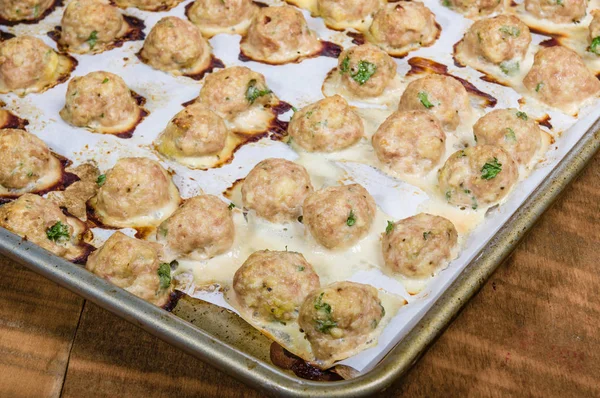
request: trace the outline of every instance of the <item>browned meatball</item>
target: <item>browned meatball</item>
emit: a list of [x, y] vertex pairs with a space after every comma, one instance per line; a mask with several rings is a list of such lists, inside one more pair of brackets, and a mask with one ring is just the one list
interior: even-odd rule
[[117, 6], [124, 8], [131, 7], [135, 7], [142, 10], [149, 11], [165, 11], [171, 9], [183, 1], [181, 0], [114, 0]]
[[204, 35], [210, 37], [217, 33], [244, 33], [259, 8], [250, 0], [195, 0], [192, 4], [187, 13], [190, 20], [200, 28]]
[[487, 207], [497, 204], [508, 195], [519, 179], [517, 164], [507, 152], [499, 146], [489, 145], [478, 145], [461, 150], [450, 156], [442, 168], [438, 177], [439, 189], [449, 203], [461, 207], [466, 207], [474, 209]]
[[174, 16], [167, 16], [158, 21], [147, 36], [139, 57], [146, 63], [154, 68], [174, 74], [196, 74], [206, 70], [211, 61], [211, 50], [209, 44], [203, 37], [199, 28], [190, 22]]
[[55, 2], [55, 0], [0, 0], [0, 17], [9, 21], [28, 21], [35, 20], [42, 16]]
[[409, 1], [401, 1], [394, 3], [389, 3], [375, 14], [373, 21], [369, 31], [375, 42], [384, 46], [384, 48], [399, 49], [409, 46], [428, 46], [435, 42], [439, 34], [440, 30], [436, 22], [434, 13], [422, 3]]
[[117, 231], [106, 241], [102, 247], [90, 255], [85, 268], [99, 276], [137, 296], [158, 306], [165, 305], [169, 300], [169, 295], [172, 290], [170, 268], [169, 264], [161, 262], [162, 251], [159, 244], [128, 237], [122, 233]]
[[525, 0], [524, 2], [526, 10], [530, 13], [539, 18], [546, 19], [558, 23], [568, 23], [577, 22], [583, 18], [586, 14], [587, 0]]
[[498, 64], [515, 59], [522, 59], [525, 55], [531, 41], [531, 36], [529, 28], [518, 17], [511, 15], [499, 15], [491, 18], [478, 20], [471, 26], [465, 35], [463, 47], [467, 53], [477, 57], [482, 57], [487, 61], [494, 64]]
[[287, 130], [294, 142], [307, 151], [331, 152], [341, 150], [355, 144], [364, 134], [364, 128], [362, 120], [341, 96], [334, 95], [307, 106], [294, 113]]
[[402, 95], [399, 103], [398, 110], [421, 110], [429, 112], [438, 119], [446, 130], [454, 131], [465, 117], [469, 115], [471, 111], [470, 101], [466, 90], [459, 81], [449, 76], [433, 74], [417, 79], [409, 84]]
[[512, 108], [510, 109], [501, 109], [495, 110], [487, 114], [478, 120], [473, 128], [474, 135], [478, 144], [485, 144], [497, 145], [505, 149], [520, 165], [528, 165], [541, 147], [542, 132], [537, 123], [525, 113]]
[[121, 227], [133, 227], [156, 226], [171, 215], [179, 205], [180, 200], [179, 193], [166, 170], [156, 161], [146, 158], [120, 158], [114, 167], [107, 172], [104, 184], [100, 187], [96, 196], [89, 201], [102, 222], [110, 226]]
[[96, 132], [105, 133], [118, 133], [129, 130], [138, 122], [141, 110], [126, 84], [121, 77], [108, 72], [96, 71], [81, 77], [75, 77], [70, 81], [67, 89], [65, 106], [60, 112], [60, 116], [69, 123], [78, 127], [86, 127]]
[[303, 255], [295, 252], [262, 250], [254, 252], [235, 273], [233, 281], [233, 288], [241, 305], [253, 312], [253, 315], [267, 321], [286, 321], [295, 320], [298, 316], [299, 309], [307, 295], [314, 290], [320, 288], [320, 281], [311, 264], [307, 262]]
[[260, 9], [249, 27], [247, 34], [240, 43], [240, 48], [245, 55], [255, 60], [273, 63], [284, 63], [296, 61], [304, 57], [311, 56], [319, 52], [322, 46], [315, 33], [309, 29], [303, 14], [298, 10], [289, 6], [283, 6], [277, 7], [273, 6]]
[[85, 53], [92, 51], [112, 42], [126, 33], [128, 29], [128, 25], [125, 21], [118, 8], [110, 4], [108, 0], [74, 0], [68, 4], [63, 15], [61, 23], [61, 43], [68, 46], [70, 51]]
[[504, 1], [500, 0], [442, 0], [442, 4], [460, 13], [464, 14], [468, 17], [476, 17], [490, 14], [500, 9], [504, 6]]
[[288, 160], [275, 158], [270, 158], [259, 163], [253, 168], [245, 179], [242, 188], [242, 199], [245, 207], [256, 211], [257, 215], [273, 222], [284, 222], [297, 219], [301, 214], [303, 201], [313, 189], [308, 173], [304, 167]]
[[393, 273], [402, 275], [409, 278], [425, 278], [430, 277], [447, 265], [452, 258], [457, 244], [458, 234], [452, 222], [443, 217], [422, 213], [396, 222], [382, 234], [382, 250], [386, 268]]
[[370, 44], [366, 44], [358, 46], [349, 48], [341, 53], [338, 59], [338, 70], [342, 76], [342, 82], [347, 90], [358, 97], [364, 98], [370, 97], [380, 96], [396, 75], [396, 63], [389, 55], [377, 47]]
[[319, 360], [340, 360], [346, 358], [349, 354], [368, 341], [372, 333], [384, 316], [385, 310], [378, 296], [378, 292], [373, 286], [350, 282], [337, 282], [312, 292], [305, 300], [301, 307], [298, 322], [310, 342], [314, 356]]
[[332, 249], [344, 248], [355, 244], [369, 233], [376, 211], [376, 205], [374, 200], [365, 188], [358, 184], [328, 187], [314, 192], [305, 199], [303, 206], [303, 222], [316, 241], [327, 248]]
[[445, 152], [445, 140], [446, 136], [437, 119], [426, 111], [396, 111], [386, 119], [384, 123], [380, 125], [372, 139], [372, 143], [376, 154], [380, 161], [388, 165], [394, 170], [401, 173], [423, 175], [432, 170], [440, 161]]
[[224, 202], [215, 196], [211, 195], [199, 195], [189, 199], [157, 228], [157, 240], [164, 243], [170, 250], [175, 257], [188, 256], [198, 259], [210, 258], [228, 251], [233, 243], [235, 231], [232, 217], [232, 213]]
[[338, 26], [342, 26], [363, 20], [374, 13], [380, 6], [379, 0], [317, 0], [317, 7], [319, 16], [323, 18], [326, 24], [334, 27]]
[[562, 109], [566, 109], [572, 106], [579, 105], [589, 98], [597, 96], [600, 91], [600, 82], [587, 67], [579, 55], [573, 51], [561, 46], [555, 46], [541, 49], [535, 55], [533, 66], [523, 80], [525, 87], [537, 98], [548, 105]]

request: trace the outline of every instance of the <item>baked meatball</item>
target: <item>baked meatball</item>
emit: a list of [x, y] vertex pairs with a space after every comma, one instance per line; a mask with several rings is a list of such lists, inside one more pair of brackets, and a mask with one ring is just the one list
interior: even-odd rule
[[385, 120], [377, 130], [372, 139], [372, 143], [376, 154], [381, 162], [390, 166], [392, 170], [402, 173], [416, 175], [424, 175], [431, 171], [441, 160], [445, 152], [445, 142], [446, 136], [437, 119], [426, 111], [419, 110], [415, 111], [396, 111]]
[[[59, 62], [59, 58], [58, 54], [41, 40], [35, 37], [29, 36], [17, 36], [0, 43], [0, 93], [6, 93], [12, 91], [23, 90], [40, 91], [44, 84], [50, 83], [54, 76], [57, 70]], [[32, 88], [37, 86], [37, 90]]]
[[57, 162], [44, 142], [34, 135], [20, 129], [0, 129], [0, 186], [10, 190], [22, 190], [28, 188], [35, 188], [39, 180], [50, 174], [61, 176], [60, 166]]
[[469, 97], [466, 90], [460, 82], [453, 77], [442, 75], [433, 74], [417, 79], [409, 84], [403, 93], [399, 103], [398, 110], [421, 110], [428, 111], [440, 121], [444, 129], [454, 131], [458, 126], [471, 112]]
[[105, 45], [113, 42], [118, 38], [123, 36], [128, 31], [128, 25], [125, 21], [118, 8], [110, 4], [108, 0], [74, 0], [69, 3], [65, 9], [61, 23], [62, 30], [61, 35], [60, 42], [68, 47], [70, 51], [85, 53], [94, 51]]
[[382, 251], [386, 267], [392, 274], [399, 274], [405, 277], [422, 279], [430, 277], [447, 265], [452, 258], [457, 244], [458, 234], [454, 224], [446, 218], [425, 213], [421, 213], [396, 222], [382, 234]]
[[201, 104], [196, 103], [187, 107], [178, 113], [169, 123], [157, 142], [157, 147], [159, 151], [165, 155], [172, 157], [198, 157], [210, 155], [218, 153], [224, 149], [226, 143], [228, 132], [227, 126], [221, 117]]
[[301, 305], [308, 294], [314, 290], [320, 288], [320, 281], [311, 264], [307, 262], [303, 255], [295, 252], [262, 250], [252, 253], [235, 274], [233, 280], [233, 288], [241, 305], [252, 312], [254, 316], [266, 321], [291, 321], [296, 319]]
[[588, 28], [589, 32], [589, 38], [590, 46], [589, 51], [594, 53], [600, 56], [600, 10], [592, 10], [591, 13], [592, 17], [593, 17]]
[[134, 7], [142, 10], [149, 11], [165, 11], [169, 10], [177, 5], [183, 1], [181, 0], [114, 0], [115, 4], [121, 8]]
[[89, 256], [86, 266], [88, 270], [112, 283], [145, 300], [159, 306], [167, 304], [171, 290], [171, 272], [169, 264], [161, 262], [161, 245], [129, 237], [122, 233], [117, 231], [106, 241], [102, 247]]
[[487, 114], [478, 120], [473, 128], [474, 135], [478, 145], [496, 145], [501, 147], [512, 156], [512, 158], [522, 165], [528, 165], [541, 147], [542, 132], [537, 123], [533, 120], [529, 118], [527, 114], [516, 109], [511, 108], [509, 109], [501, 109], [495, 110]]
[[198, 259], [212, 258], [229, 250], [233, 242], [235, 231], [232, 217], [232, 213], [224, 202], [215, 196], [211, 195], [199, 195], [189, 199], [157, 228], [157, 240], [164, 243], [175, 257], [188, 256]]
[[410, 46], [421, 46], [425, 47], [434, 43], [439, 35], [440, 29], [435, 19], [435, 15], [423, 3], [410, 1], [400, 1], [396, 3], [389, 3], [375, 14], [372, 25], [370, 26], [369, 31], [374, 41], [388, 49], [401, 49]]
[[325, 23], [329, 26], [338, 27], [344, 27], [350, 24], [363, 21], [369, 16], [373, 14], [380, 6], [380, 0], [317, 0], [317, 10], [319, 16], [323, 18]]
[[243, 203], [246, 208], [255, 210], [257, 215], [273, 222], [284, 222], [297, 219], [302, 214], [302, 204], [305, 199], [313, 190], [309, 175], [304, 167], [288, 160], [275, 158], [271, 158], [262, 161], [253, 168], [245, 179], [241, 189]]
[[385, 310], [379, 298], [377, 289], [371, 286], [357, 283], [344, 281], [331, 284], [321, 289], [313, 291], [305, 300], [300, 309], [300, 314], [298, 320], [300, 328], [306, 333], [316, 359], [332, 361], [343, 359], [351, 355], [350, 352], [355, 350], [367, 342], [385, 314]]
[[352, 47], [342, 52], [338, 59], [338, 70], [341, 75], [343, 85], [349, 92], [360, 98], [380, 96], [396, 75], [396, 63], [387, 53], [375, 46], [370, 44], [363, 44], [363, 45]]
[[523, 80], [525, 87], [539, 100], [553, 107], [564, 109], [580, 104], [589, 98], [597, 96], [600, 91], [600, 82], [586, 66], [581, 57], [573, 51], [561, 46], [555, 46], [541, 49], [535, 54], [533, 66]]
[[287, 130], [295, 144], [310, 152], [331, 152], [344, 149], [356, 143], [364, 134], [363, 121], [341, 96], [334, 95], [307, 106], [294, 113]]
[[449, 203], [461, 207], [468, 207], [473, 209], [484, 208], [497, 204], [508, 195], [519, 179], [517, 164], [507, 152], [499, 146], [491, 145], [478, 145], [458, 151], [450, 156], [440, 171], [438, 178], [439, 187], [441, 192]]
[[549, 20], [556, 23], [568, 23], [579, 22], [586, 14], [587, 4], [587, 0], [525, 0], [524, 2], [526, 10], [530, 13], [539, 18]]
[[238, 66], [234, 66], [212, 73], [205, 77], [198, 101], [223, 118], [230, 119], [247, 110], [253, 105], [262, 105], [271, 101], [273, 95], [267, 86], [265, 79], [263, 75], [246, 67]]
[[71, 261], [80, 261], [89, 250], [83, 243], [82, 236], [86, 229], [85, 224], [73, 217], [67, 217], [56, 204], [40, 196], [27, 193], [17, 199], [0, 207], [0, 226], [47, 250], [56, 255]]
[[469, 17], [485, 16], [494, 12], [504, 6], [504, 0], [442, 0], [443, 5], [452, 9]]
[[173, 213], [180, 203], [179, 193], [166, 170], [156, 161], [146, 158], [121, 158], [105, 175], [105, 182], [99, 189], [95, 197], [90, 200], [91, 205], [102, 222], [107, 225], [117, 227], [134, 227], [155, 226], [159, 224]]
[[217, 33], [244, 33], [259, 8], [250, 0], [195, 0], [187, 11], [187, 15], [191, 22], [198, 26], [204, 35], [210, 37]]
[[314, 192], [305, 199], [303, 205], [303, 223], [317, 242], [329, 249], [337, 249], [352, 246], [368, 234], [374, 219], [376, 211], [376, 205], [374, 200], [366, 189], [357, 183], [348, 185], [328, 187]]
[[60, 116], [67, 122], [78, 127], [86, 127], [96, 132], [105, 133], [118, 133], [129, 130], [137, 123], [140, 117], [141, 110], [128, 87], [122, 78], [109, 72], [97, 71], [81, 77], [75, 77], [69, 81], [66, 96], [66, 102], [64, 107], [60, 112]]
[[251, 59], [271, 63], [284, 63], [296, 61], [306, 57], [313, 56], [321, 50], [322, 46], [315, 33], [309, 29], [303, 14], [298, 10], [289, 6], [272, 7], [261, 8], [250, 25], [247, 34], [242, 40], [240, 44], [241, 51]]
[[211, 62], [211, 52], [209, 44], [203, 37], [199, 28], [190, 22], [173, 16], [167, 16], [158, 21], [147, 36], [139, 57], [147, 64], [156, 69], [175, 74], [198, 74], [207, 69]]
[[24, 21], [31, 21], [40, 18], [48, 9], [54, 5], [55, 0], [0, 0], [0, 18], [13, 22]]
[[487, 62], [498, 64], [515, 59], [522, 59], [525, 55], [531, 41], [531, 36], [529, 28], [518, 17], [511, 15], [500, 15], [493, 17], [476, 21], [469, 29], [465, 35], [463, 45], [466, 52], [476, 57], [483, 57]]

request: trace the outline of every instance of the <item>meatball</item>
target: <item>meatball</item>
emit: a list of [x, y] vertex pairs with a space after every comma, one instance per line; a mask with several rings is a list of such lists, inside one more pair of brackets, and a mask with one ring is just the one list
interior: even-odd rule
[[180, 203], [179, 193], [166, 170], [156, 161], [146, 158], [120, 158], [114, 167], [105, 174], [105, 182], [99, 189], [96, 196], [89, 201], [103, 223], [116, 227], [140, 227], [157, 225], [171, 215]]
[[553, 107], [564, 109], [583, 102], [589, 98], [597, 96], [600, 91], [600, 82], [586, 66], [581, 57], [573, 51], [561, 46], [555, 46], [541, 49], [535, 54], [533, 66], [523, 80], [525, 87], [538, 99]]
[[261, 105], [267, 103], [271, 100], [272, 95], [266, 84], [265, 78], [262, 74], [255, 72], [248, 68], [240, 66], [234, 66], [212, 73], [205, 77], [198, 101], [222, 117], [226, 119], [232, 118], [247, 110], [254, 104]]
[[313, 190], [309, 175], [304, 167], [288, 160], [275, 158], [271, 158], [260, 162], [253, 168], [245, 179], [241, 189], [243, 203], [246, 208], [255, 210], [257, 215], [273, 222], [284, 222], [296, 219], [301, 215], [303, 201]]
[[346, 24], [357, 21], [362, 21], [375, 12], [380, 6], [379, 0], [317, 0], [317, 8], [319, 16], [323, 18], [326, 24], [336, 26], [339, 24]]
[[128, 26], [118, 9], [109, 3], [108, 0], [74, 0], [69, 3], [64, 12], [61, 23], [62, 29], [60, 43], [67, 45], [70, 50], [78, 52], [88, 52], [92, 51], [96, 48], [111, 43], [116, 39], [124, 35], [128, 31]]
[[440, 161], [445, 152], [445, 142], [446, 136], [437, 119], [426, 111], [416, 110], [418, 111], [397, 111], [391, 115], [380, 126], [371, 140], [376, 154], [381, 162], [387, 164], [396, 172], [409, 174], [424, 175], [431, 171]]
[[10, 21], [16, 22], [19, 21], [31, 21], [40, 18], [48, 9], [54, 5], [55, 0], [0, 0], [0, 18]]
[[129, 88], [120, 76], [107, 72], [97, 71], [81, 77], [75, 77], [69, 81], [66, 96], [66, 102], [64, 107], [60, 112], [60, 116], [67, 122], [78, 127], [86, 127], [94, 131], [103, 133], [120, 132], [128, 130], [136, 124], [139, 118], [141, 111]]
[[471, 26], [465, 35], [463, 44], [466, 51], [477, 57], [483, 57], [486, 61], [497, 64], [517, 58], [522, 59], [525, 55], [531, 41], [531, 36], [529, 28], [518, 17], [511, 15], [500, 15], [491, 18], [478, 20]]
[[453, 223], [446, 218], [425, 213], [421, 213], [396, 222], [382, 234], [382, 251], [386, 267], [390, 272], [410, 278], [426, 278], [432, 276], [441, 269], [452, 259], [458, 238], [458, 233]]
[[82, 234], [86, 231], [85, 224], [75, 218], [66, 216], [56, 204], [40, 196], [28, 193], [23, 195], [14, 201], [0, 207], [0, 226], [47, 250], [56, 255], [71, 261], [76, 261], [81, 259], [86, 251], [82, 241]]
[[233, 242], [235, 231], [231, 212], [226, 204], [216, 196], [210, 195], [201, 195], [190, 198], [157, 228], [157, 240], [164, 243], [176, 257], [191, 255], [196, 258], [201, 259], [211, 258], [230, 249]]
[[450, 204], [462, 207], [469, 207], [473, 209], [488, 207], [497, 204], [508, 195], [517, 182], [519, 177], [517, 164], [507, 152], [499, 146], [489, 145], [479, 145], [458, 151], [449, 157], [440, 172], [438, 180], [440, 190]]
[[357, 183], [348, 185], [328, 187], [314, 192], [305, 199], [303, 205], [303, 223], [317, 242], [329, 249], [337, 249], [352, 246], [368, 234], [374, 219], [376, 211], [376, 205], [374, 200], [366, 189]]
[[510, 109], [501, 109], [495, 110], [487, 114], [478, 120], [473, 128], [474, 135], [478, 144], [488, 145], [487, 144], [500, 146], [509, 153], [516, 162], [522, 165], [528, 165], [541, 147], [542, 132], [537, 123], [533, 120], [529, 118], [527, 114], [512, 108]]
[[0, 93], [5, 93], [11, 91], [26, 89], [42, 84], [51, 80], [57, 70], [59, 61], [58, 54], [41, 40], [35, 37], [29, 36], [18, 36], [5, 41], [0, 42]]
[[458, 126], [471, 112], [469, 97], [466, 90], [460, 82], [453, 77], [442, 75], [432, 74], [418, 79], [412, 82], [408, 85], [403, 93], [399, 103], [398, 110], [424, 110], [429, 112], [440, 121], [444, 129], [454, 131]]
[[393, 49], [400, 49], [411, 45], [428, 46], [435, 42], [439, 34], [440, 30], [435, 19], [435, 15], [423, 3], [408, 1], [400, 1], [396, 3], [389, 3], [375, 14], [372, 25], [370, 27], [369, 31], [374, 41], [377, 43]]
[[364, 133], [363, 121], [341, 96], [334, 95], [307, 106], [294, 113], [287, 130], [294, 142], [307, 151], [331, 152], [341, 150], [354, 144], [363, 137]]
[[51, 152], [44, 142], [34, 135], [19, 129], [0, 129], [0, 176], [0, 186], [12, 190], [21, 190], [36, 183], [42, 177], [51, 171], [53, 165]]
[[396, 75], [396, 63], [389, 55], [377, 47], [370, 44], [365, 44], [358, 46], [352, 47], [342, 52], [338, 59], [338, 69], [342, 77], [342, 82], [347, 90], [358, 97], [373, 97], [381, 95], [385, 89]]
[[196, 157], [205, 156], [218, 153], [224, 149], [227, 140], [228, 130], [223, 119], [213, 112], [202, 105], [195, 103], [180, 111], [168, 124], [158, 141], [158, 148], [160, 152], [168, 156], [183, 157]]
[[476, 17], [490, 14], [503, 7], [505, 1], [501, 0], [443, 0], [442, 3], [446, 6], [469, 17]]
[[206, 34], [203, 29], [218, 28], [231, 28], [248, 20], [248, 24], [257, 12], [257, 8], [251, 0], [195, 0], [189, 9], [187, 14], [188, 18], [202, 30]]
[[556, 23], [568, 23], [579, 22], [586, 14], [587, 4], [587, 0], [525, 0], [524, 2], [526, 10], [530, 13], [539, 18], [549, 20]]
[[254, 60], [275, 63], [292, 62], [317, 53], [321, 50], [322, 46], [315, 33], [309, 29], [303, 14], [298, 10], [289, 6], [269, 7], [261, 8], [250, 25], [247, 34], [240, 43], [240, 48], [244, 54]]
[[169, 264], [161, 262], [160, 258], [162, 254], [160, 245], [155, 243], [129, 237], [122, 233], [117, 231], [106, 241], [102, 247], [89, 256], [86, 267], [90, 271], [97, 275], [139, 297], [156, 305], [161, 306], [168, 303], [171, 290], [171, 272]]
[[288, 321], [295, 320], [298, 316], [299, 309], [307, 295], [314, 290], [320, 288], [320, 281], [311, 264], [307, 262], [303, 255], [295, 252], [262, 250], [252, 253], [236, 272], [233, 279], [233, 288], [241, 305], [252, 311], [254, 316], [267, 321]]
[[300, 309], [300, 314], [298, 319], [299, 325], [304, 332], [311, 345], [316, 360], [338, 360], [348, 357], [349, 353], [367, 342], [385, 314], [385, 310], [378, 296], [378, 291], [373, 286], [344, 281], [331, 284], [321, 289], [312, 292], [304, 301]]
[[140, 54], [140, 58], [149, 65], [160, 70], [177, 74], [192, 74], [199, 73], [207, 69], [211, 61], [210, 47], [207, 41], [202, 36], [200, 29], [189, 21], [172, 16], [167, 16], [158, 21], [147, 36]]
[[[596, 53], [594, 54], [600, 55], [600, 10], [591, 10], [591, 14], [593, 18], [588, 28], [589, 32], [590, 51]], [[596, 39], [596, 43], [594, 45], [594, 39]]]
[[134, 7], [142, 10], [149, 11], [166, 11], [174, 7], [183, 1], [181, 0], [114, 0], [115, 4], [121, 8]]

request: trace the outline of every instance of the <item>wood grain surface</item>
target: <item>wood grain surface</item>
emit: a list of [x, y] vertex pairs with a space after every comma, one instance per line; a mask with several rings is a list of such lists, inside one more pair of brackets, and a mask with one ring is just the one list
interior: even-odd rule
[[[396, 383], [381, 396], [430, 397], [530, 396], [539, 397], [581, 397], [600, 396], [600, 257], [600, 155], [596, 156], [588, 168], [531, 232], [507, 263], [501, 266], [486, 285], [405, 378]], [[218, 371], [52, 283], [0, 257], [0, 353], [0, 397], [254, 397], [260, 394]]]

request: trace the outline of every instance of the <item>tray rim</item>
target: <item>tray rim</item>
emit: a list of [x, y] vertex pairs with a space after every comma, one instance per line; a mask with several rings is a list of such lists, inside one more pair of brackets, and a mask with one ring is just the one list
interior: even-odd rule
[[394, 347], [374, 369], [354, 379], [336, 382], [318, 382], [301, 379], [288, 374], [273, 365], [253, 357], [213, 337], [198, 327], [135, 296], [89, 272], [84, 268], [60, 258], [0, 227], [0, 253], [119, 316], [133, 324], [251, 386], [271, 395], [289, 397], [326, 396], [331, 397], [364, 396], [384, 390], [409, 370], [459, 313], [471, 297], [475, 295], [497, 268], [510, 254], [543, 213], [551, 206], [561, 193], [579, 174], [600, 148], [600, 118], [598, 118], [575, 145], [545, 178], [488, 243], [472, 260], [408, 334]]

